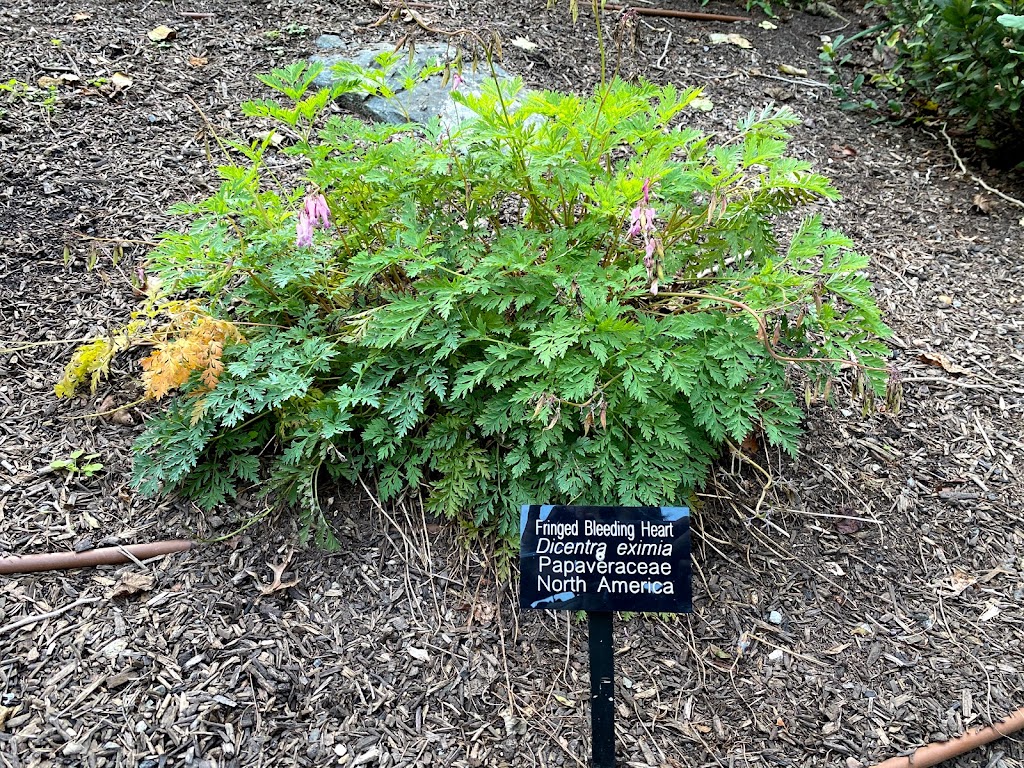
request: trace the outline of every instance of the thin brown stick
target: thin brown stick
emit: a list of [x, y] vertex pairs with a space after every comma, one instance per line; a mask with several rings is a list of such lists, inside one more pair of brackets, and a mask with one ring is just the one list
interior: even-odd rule
[[120, 245], [126, 243], [144, 245], [150, 247], [155, 247], [160, 244], [158, 241], [144, 240], [139, 240], [120, 238], [112, 238], [93, 236], [77, 233], [73, 233], [73, 236], [81, 240], [85, 240], [112, 243]]
[[1002, 721], [989, 726], [971, 729], [957, 737], [945, 742], [934, 742], [918, 749], [911, 754], [887, 759], [872, 768], [927, 768], [956, 757], [981, 746], [1024, 729], [1024, 707], [1012, 713]]
[[146, 401], [147, 397], [143, 397], [136, 400], [108, 410], [100, 412], [89, 413], [81, 415], [71, 416], [69, 420], [75, 420], [105, 417], [128, 409], [139, 405]]
[[673, 34], [671, 30], [668, 33], [662, 53], [654, 65], [655, 68], [660, 69], [664, 69], [662, 64], [667, 55]]
[[676, 10], [671, 9], [625, 6], [607, 3], [603, 6], [605, 10], [616, 11], [629, 10], [640, 15], [702, 21], [714, 21], [731, 23], [736, 22], [751, 21], [750, 17]]
[[13, 347], [0, 347], [0, 354], [8, 354], [17, 353], [32, 348], [46, 346], [73, 344], [79, 344], [95, 340], [94, 337], [82, 337], [69, 339], [48, 340], [33, 342], [25, 342]]
[[9, 632], [47, 619], [56, 617], [69, 610], [82, 605], [98, 602], [101, 598], [96, 597], [92, 598], [83, 598], [55, 610], [22, 619], [0, 627], [0, 636], [3, 636]]
[[799, 658], [821, 667], [829, 667], [829, 664], [807, 655], [795, 651], [787, 647], [778, 645], [768, 640], [763, 636], [749, 631], [748, 635], [759, 642], [772, 648], [781, 651], [797, 658]]
[[421, 9], [438, 10], [448, 10], [445, 6], [434, 4], [419, 2], [407, 2], [404, 0], [401, 2], [393, 2], [391, 6], [399, 8], [408, 7]]
[[407, 4], [403, 3], [397, 9], [403, 10], [408, 14], [409, 18], [416, 22], [420, 27], [429, 32], [448, 37], [452, 37], [469, 34], [474, 34], [471, 30], [464, 28], [453, 30], [445, 30], [433, 26], [426, 21], [423, 16]]
[[968, 170], [964, 162], [957, 152], [950, 136], [947, 131], [946, 124], [943, 123], [940, 130], [955, 161], [962, 175], [972, 180], [986, 190], [992, 193], [1018, 207], [1024, 208], [1024, 202], [1004, 193], [988, 184], [982, 179]]

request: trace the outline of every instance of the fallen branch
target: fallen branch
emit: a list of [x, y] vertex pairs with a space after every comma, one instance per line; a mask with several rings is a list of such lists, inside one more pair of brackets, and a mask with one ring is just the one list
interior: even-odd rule
[[986, 190], [1011, 203], [1021, 208], [1024, 208], [1024, 202], [1006, 194], [988, 184], [982, 179], [976, 175], [968, 171], [963, 161], [958, 154], [946, 129], [946, 125], [944, 122], [940, 129], [942, 134], [946, 141], [949, 149], [958, 166], [960, 171], [964, 176], [969, 178]]
[[612, 11], [621, 11], [628, 10], [644, 16], [662, 17], [701, 21], [714, 21], [731, 23], [736, 22], [751, 21], [750, 17], [709, 13], [685, 11], [669, 9], [627, 6], [607, 3], [602, 8]]
[[12, 631], [47, 619], [56, 617], [67, 611], [79, 606], [96, 602], [102, 599], [98, 597], [92, 598], [83, 598], [55, 610], [22, 619], [0, 627], [0, 636], [3, 636]]
[[120, 564], [142, 560], [191, 549], [194, 545], [193, 541], [177, 539], [150, 543], [94, 549], [81, 552], [69, 552], [47, 553], [0, 558], [0, 575], [71, 569], [109, 564]]
[[888, 759], [872, 768], [929, 768], [939, 763], [956, 757], [981, 746], [1024, 729], [1024, 707], [1012, 713], [1001, 722], [988, 726], [969, 730], [957, 737], [945, 742], [934, 742], [918, 749], [911, 754]]
[[664, 69], [662, 64], [667, 55], [672, 38], [672, 31], [669, 31], [665, 43], [665, 44], [661, 55], [654, 65], [655, 68], [660, 69]]

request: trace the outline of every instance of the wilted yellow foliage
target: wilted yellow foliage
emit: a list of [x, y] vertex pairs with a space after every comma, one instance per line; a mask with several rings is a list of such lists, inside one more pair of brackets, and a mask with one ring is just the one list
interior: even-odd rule
[[62, 376], [55, 387], [56, 397], [70, 398], [74, 396], [81, 385], [88, 379], [93, 394], [98, 386], [101, 376], [109, 373], [109, 366], [116, 354], [128, 348], [143, 325], [142, 321], [134, 321], [118, 329], [109, 336], [92, 340], [78, 347], [65, 368]]
[[61, 378], [55, 387], [55, 396], [69, 398], [74, 396], [78, 388], [86, 379], [90, 379], [91, 388], [94, 393], [102, 374], [108, 373], [110, 363], [117, 351], [109, 338], [103, 337], [88, 342], [77, 349], [68, 363]]
[[205, 316], [187, 307], [165, 329], [166, 340], [158, 343], [152, 353], [140, 362], [144, 370], [142, 376], [147, 398], [159, 399], [186, 383], [194, 371], [201, 371], [201, 381], [208, 391], [215, 387], [224, 367], [221, 359], [225, 341], [244, 341], [235, 324]]
[[[154, 295], [140, 308], [134, 312], [132, 321], [114, 331], [108, 336], [92, 340], [77, 348], [55, 388], [57, 397], [72, 397], [87, 379], [94, 393], [102, 376], [108, 374], [110, 365], [115, 355], [138, 343], [154, 344], [155, 350], [140, 362], [144, 370], [142, 377], [148, 398], [159, 399], [186, 383], [193, 372], [200, 371], [204, 387], [209, 391], [215, 387], [224, 367], [221, 359], [225, 342], [245, 340], [236, 326], [229, 322], [215, 319], [203, 313], [191, 302], [169, 301]], [[153, 331], [153, 325], [159, 315], [169, 316], [171, 320]]]

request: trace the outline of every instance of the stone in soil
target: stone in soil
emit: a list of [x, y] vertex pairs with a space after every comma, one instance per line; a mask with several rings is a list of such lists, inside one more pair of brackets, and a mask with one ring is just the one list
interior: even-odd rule
[[[340, 104], [372, 120], [392, 124], [400, 124], [408, 122], [425, 123], [434, 117], [439, 117], [442, 130], [451, 131], [473, 116], [472, 111], [450, 98], [452, 80], [438, 73], [417, 84], [414, 89], [406, 90], [402, 85], [405, 70], [410, 61], [408, 52], [403, 52], [402, 58], [387, 79], [388, 86], [396, 93], [393, 98], [355, 94], [345, 94], [338, 99]], [[346, 45], [338, 36], [325, 34], [317, 38], [316, 45], [321, 52], [312, 56], [310, 61], [324, 64], [326, 68], [314, 82], [320, 87], [332, 87], [340, 79], [330, 70], [334, 65], [343, 62], [351, 62], [368, 69], [378, 69], [377, 56], [394, 51], [393, 45], [383, 43], [355, 46]], [[425, 67], [451, 64], [455, 60], [457, 49], [441, 43], [418, 43], [414, 50], [411, 63], [413, 72], [422, 71]], [[492, 77], [490, 69], [481, 67], [474, 71], [467, 67], [460, 73], [463, 81], [461, 88], [471, 92], [480, 92], [484, 82]], [[511, 83], [511, 76], [502, 66], [494, 64], [494, 73], [506, 93]]]

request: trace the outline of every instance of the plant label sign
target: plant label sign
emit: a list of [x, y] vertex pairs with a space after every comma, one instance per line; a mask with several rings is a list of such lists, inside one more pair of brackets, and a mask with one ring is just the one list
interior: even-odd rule
[[630, 507], [523, 505], [521, 512], [521, 571], [520, 604], [525, 609], [546, 609], [600, 612], [620, 611], [686, 613], [692, 609], [689, 510], [684, 507]]

